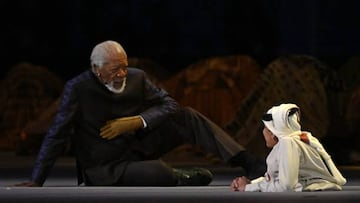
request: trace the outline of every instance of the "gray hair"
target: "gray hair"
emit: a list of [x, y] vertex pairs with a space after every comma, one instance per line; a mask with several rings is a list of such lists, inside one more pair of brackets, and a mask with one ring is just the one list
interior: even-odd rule
[[93, 48], [90, 58], [91, 64], [92, 67], [96, 66], [100, 68], [106, 63], [113, 60], [121, 60], [125, 59], [123, 57], [127, 58], [127, 54], [123, 48], [119, 43], [114, 41], [109, 40], [98, 44]]

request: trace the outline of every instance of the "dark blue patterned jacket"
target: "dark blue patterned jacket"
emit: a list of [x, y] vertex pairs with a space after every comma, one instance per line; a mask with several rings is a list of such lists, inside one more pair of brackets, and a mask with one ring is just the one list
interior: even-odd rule
[[[115, 94], [109, 91], [97, 78], [90, 70], [84, 72], [78, 76], [68, 81], [65, 86], [58, 111], [53, 124], [45, 137], [32, 173], [31, 181], [35, 182], [41, 185], [44, 183], [56, 159], [63, 151], [64, 146], [70, 135], [72, 136], [79, 172], [78, 176], [79, 180], [79, 184], [83, 181], [88, 184], [101, 185], [111, 185], [114, 180], [118, 179], [122, 172], [122, 165], [117, 164], [117, 172], [112, 172], [111, 167], [114, 162], [125, 164], [127, 159], [127, 152], [130, 147], [125, 135], [112, 140], [103, 139], [99, 136], [100, 128], [108, 121], [112, 119], [129, 116], [141, 115], [147, 124], [147, 130], [157, 127], [162, 122], [171, 114], [177, 111], [178, 105], [176, 101], [168, 96], [167, 92], [151, 83], [143, 71], [135, 68], [128, 68], [127, 83], [124, 92], [120, 94]], [[145, 129], [142, 133], [146, 133]]]

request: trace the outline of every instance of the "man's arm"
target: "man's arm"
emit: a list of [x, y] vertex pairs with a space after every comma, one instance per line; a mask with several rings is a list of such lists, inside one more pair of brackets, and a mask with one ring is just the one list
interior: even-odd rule
[[62, 153], [67, 140], [67, 136], [70, 134], [71, 124], [72, 118], [76, 111], [77, 105], [75, 93], [73, 89], [74, 83], [70, 81], [65, 85], [63, 93], [61, 99], [60, 103], [54, 122], [44, 138], [43, 142], [38, 154], [37, 160], [33, 169], [32, 175], [30, 181], [36, 184], [35, 185], [42, 186], [54, 164], [57, 157], [59, 155]]
[[144, 75], [145, 97], [146, 104], [149, 108], [144, 111], [140, 115], [145, 121], [148, 127], [151, 128], [158, 125], [164, 121], [167, 117], [169, 115], [176, 112], [179, 106], [177, 102], [172, 98], [169, 95], [165, 90], [160, 88], [156, 86]]

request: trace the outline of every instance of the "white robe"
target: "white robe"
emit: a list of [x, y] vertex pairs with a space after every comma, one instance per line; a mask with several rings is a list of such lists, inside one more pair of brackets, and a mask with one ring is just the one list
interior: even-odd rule
[[[341, 186], [345, 184], [346, 181], [335, 166], [331, 158], [317, 139], [308, 132], [297, 132], [293, 134], [285, 137], [282, 137], [269, 154], [267, 158], [267, 171], [264, 176], [251, 181], [251, 184], [246, 185], [245, 191], [278, 192], [287, 191], [298, 191], [335, 190], [341, 190]], [[309, 144], [300, 139], [300, 134], [303, 133], [307, 137], [310, 142]]]

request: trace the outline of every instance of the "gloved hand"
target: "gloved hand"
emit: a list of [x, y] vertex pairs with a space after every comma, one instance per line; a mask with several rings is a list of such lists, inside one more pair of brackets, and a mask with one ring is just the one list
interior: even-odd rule
[[100, 130], [100, 136], [105, 139], [112, 139], [122, 134], [135, 131], [143, 127], [143, 123], [140, 116], [131, 116], [129, 117], [125, 117], [112, 120], [107, 122]]

